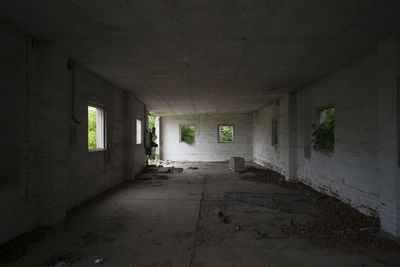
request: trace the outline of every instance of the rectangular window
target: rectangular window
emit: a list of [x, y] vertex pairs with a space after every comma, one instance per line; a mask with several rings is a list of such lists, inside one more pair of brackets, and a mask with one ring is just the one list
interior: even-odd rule
[[224, 142], [222, 143], [229, 142], [233, 142], [234, 138], [234, 126], [232, 125], [219, 125], [218, 128], [218, 142]]
[[335, 132], [335, 107], [327, 108], [317, 111], [317, 123], [313, 124], [313, 135], [312, 133], [313, 139], [312, 141], [314, 150], [323, 150], [332, 151], [334, 150]]
[[278, 121], [274, 119], [272, 120], [271, 141], [271, 145], [273, 146], [278, 144]]
[[136, 122], [136, 144], [142, 144], [142, 121], [139, 119], [137, 119]]
[[96, 106], [88, 106], [88, 147], [89, 151], [104, 150], [105, 148], [105, 118], [104, 109], [100, 107]]
[[186, 143], [190, 145], [194, 143], [195, 141], [195, 125], [180, 125], [180, 142]]

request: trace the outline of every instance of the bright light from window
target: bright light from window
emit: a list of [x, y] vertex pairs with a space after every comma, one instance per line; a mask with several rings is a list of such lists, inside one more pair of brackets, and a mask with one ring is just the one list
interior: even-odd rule
[[194, 143], [195, 141], [195, 125], [180, 125], [180, 142], [182, 142], [190, 145]]
[[139, 119], [137, 119], [136, 122], [136, 144], [142, 144], [142, 121]]
[[233, 125], [219, 125], [218, 136], [218, 142], [233, 142], [234, 134], [234, 132]]
[[91, 150], [100, 150], [105, 149], [105, 139], [104, 116], [104, 111], [101, 107], [88, 106], [88, 149]]

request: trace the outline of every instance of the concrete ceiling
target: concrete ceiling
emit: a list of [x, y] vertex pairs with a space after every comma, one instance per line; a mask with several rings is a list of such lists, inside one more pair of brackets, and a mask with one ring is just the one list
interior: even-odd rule
[[65, 47], [79, 63], [124, 89], [133, 91], [156, 114], [163, 115], [205, 113], [238, 113], [252, 111], [264, 106], [283, 92], [299, 88], [373, 51], [379, 41], [388, 37], [400, 21], [400, 1], [396, 0], [193, 0], [35, 0], [17, 1], [0, 2], [0, 17], [7, 22], [39, 38], [55, 41]]

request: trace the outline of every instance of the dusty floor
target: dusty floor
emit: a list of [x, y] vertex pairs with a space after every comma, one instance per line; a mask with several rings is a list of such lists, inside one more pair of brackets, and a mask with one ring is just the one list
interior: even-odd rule
[[[242, 179], [247, 173], [240, 174], [229, 171], [226, 164], [206, 163], [180, 163], [173, 166], [184, 168], [184, 172], [166, 174], [153, 179], [146, 179], [124, 184], [72, 211], [64, 222], [52, 229], [47, 230], [43, 241], [29, 244], [25, 255], [15, 262], [3, 266], [53, 266], [59, 262], [64, 262], [71, 266], [241, 266], [400, 266], [400, 253], [392, 252], [378, 252], [366, 249], [351, 250], [317, 246], [302, 238], [285, 234], [281, 229], [290, 226], [292, 221], [300, 222], [308, 220], [311, 215], [300, 213], [291, 213], [245, 203], [224, 197], [226, 192], [291, 193], [296, 194], [294, 190], [271, 184], [263, 184]], [[94, 263], [96, 259], [104, 259], [99, 265]], [[187, 167], [199, 167], [191, 170]]]

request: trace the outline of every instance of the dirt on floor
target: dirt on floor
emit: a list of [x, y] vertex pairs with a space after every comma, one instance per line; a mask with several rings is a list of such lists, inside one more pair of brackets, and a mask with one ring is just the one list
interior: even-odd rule
[[169, 178], [169, 174], [172, 174], [179, 173], [183, 172], [183, 168], [177, 168], [173, 166], [169, 167], [165, 167], [162, 165], [149, 165], [140, 173], [136, 176], [136, 180], [168, 180]]
[[286, 181], [282, 175], [274, 171], [266, 169], [260, 169], [249, 165], [246, 169], [246, 175], [241, 179], [261, 183], [269, 183], [291, 189], [299, 190], [305, 194], [312, 195], [317, 201], [316, 203], [322, 208], [322, 212], [312, 215], [312, 219], [305, 222], [297, 222], [293, 220], [290, 226], [282, 229], [284, 233], [305, 238], [316, 245], [324, 247], [342, 248], [354, 250], [358, 246], [361, 248], [373, 249], [379, 251], [400, 251], [400, 244], [398, 241], [386, 238], [379, 235], [380, 223], [379, 218], [367, 216], [348, 205], [335, 198], [323, 194], [301, 183], [297, 182]]

